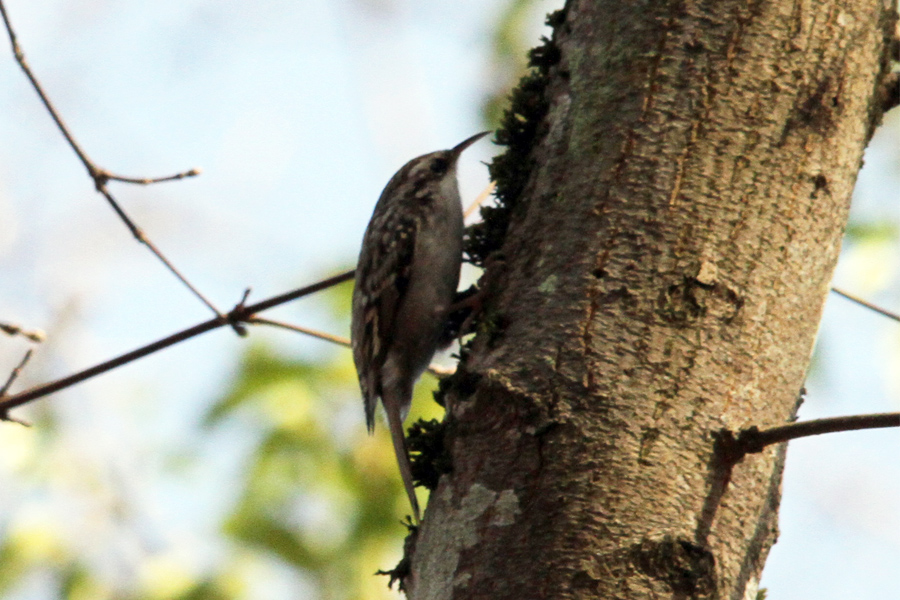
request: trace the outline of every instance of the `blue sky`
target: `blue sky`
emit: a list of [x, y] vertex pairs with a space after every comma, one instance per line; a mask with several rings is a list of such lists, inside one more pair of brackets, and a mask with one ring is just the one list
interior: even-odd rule
[[[7, 5], [28, 58], [81, 143], [100, 165], [127, 176], [158, 176], [201, 166], [201, 178], [144, 188], [111, 184], [120, 201], [165, 253], [223, 309], [232, 306], [249, 285], [258, 300], [351, 265], [375, 200], [391, 174], [411, 156], [452, 145], [482, 128], [478, 111], [498, 75], [490, 57], [490, 35], [505, 2], [381, 0], [260, 1], [8, 0]], [[29, 384], [85, 367], [210, 316], [127, 232], [97, 194], [13, 62], [3, 41], [0, 59], [0, 319], [46, 329], [50, 335], [21, 383]], [[205, 560], [215, 560], [214, 521], [197, 517], [228, 500], [169, 487], [156, 456], [190, 436], [191, 424], [226, 383], [244, 342], [218, 331], [45, 400], [61, 418], [63, 443], [55, 452], [75, 468], [122, 478], [158, 542], [181, 548], [206, 548]], [[896, 430], [842, 434], [795, 442], [789, 450], [779, 541], [772, 552], [763, 581], [772, 598], [896, 598], [896, 565], [900, 564], [900, 473]], [[820, 335], [816, 375], [800, 417], [900, 410], [900, 326], [831, 296]], [[75, 482], [36, 491], [20, 479], [14, 452], [39, 452], [27, 433], [0, 427], [0, 478], [0, 530], [13, 519], [59, 518], [75, 493], [101, 547], [116, 531], [104, 528], [106, 505]], [[895, 113], [873, 142], [855, 193], [853, 213], [857, 222], [881, 219], [900, 226], [898, 139], [900, 121]], [[846, 245], [835, 284], [900, 310], [897, 238]], [[314, 298], [274, 311], [280, 317], [346, 335], [347, 324]], [[466, 153], [460, 168], [463, 198], [473, 198], [489, 181], [484, 166], [493, 149], [485, 141]], [[339, 350], [286, 333], [253, 333], [287, 352], [311, 356]], [[0, 337], [0, 365], [14, 365], [26, 345]], [[214, 453], [224, 464], [241, 453], [241, 442], [226, 437]], [[129, 554], [112, 545], [92, 550], [98, 558], [118, 554], [112, 563], [126, 569]], [[174, 519], [164, 500], [173, 493], [192, 510]], [[559, 6], [549, 2], [536, 8], [530, 38], [537, 41], [543, 14]], [[198, 488], [215, 490], [220, 474], [214, 468], [199, 476]], [[17, 598], [41, 597], [37, 585], [23, 590]], [[66, 534], [76, 537], [86, 532], [73, 524]]]

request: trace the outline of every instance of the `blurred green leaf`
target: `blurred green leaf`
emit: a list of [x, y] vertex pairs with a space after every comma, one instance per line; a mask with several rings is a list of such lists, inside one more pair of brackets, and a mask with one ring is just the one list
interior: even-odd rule
[[884, 220], [864, 222], [852, 221], [848, 224], [845, 234], [848, 241], [878, 243], [895, 241], [900, 233], [900, 227], [895, 223], [885, 218]]
[[224, 592], [220, 587], [218, 583], [212, 580], [207, 580], [198, 584], [174, 600], [229, 600], [233, 597]]
[[215, 424], [241, 406], [258, 392], [274, 382], [290, 379], [306, 380], [316, 378], [318, 374], [316, 366], [303, 361], [286, 359], [276, 356], [269, 350], [260, 346], [254, 346], [245, 354], [240, 370], [240, 374], [229, 393], [215, 403], [206, 416], [205, 423], [210, 426]]
[[0, 548], [0, 594], [7, 592], [22, 576], [27, 571], [27, 565], [16, 547], [15, 542], [7, 538], [5, 542]]
[[528, 51], [537, 41], [529, 36], [530, 26], [535, 20], [535, 12], [542, 9], [537, 0], [512, 0], [501, 14], [494, 30], [492, 41], [491, 70], [494, 76], [489, 79], [493, 84], [493, 88], [482, 104], [482, 118], [487, 128], [494, 129], [499, 125], [504, 111], [508, 104], [508, 96], [512, 88], [526, 72]]
[[[399, 521], [408, 511], [387, 429], [379, 429], [374, 436], [367, 435], [356, 377], [349, 352], [325, 354], [321, 360], [287, 358], [259, 345], [248, 350], [237, 368], [231, 389], [211, 407], [204, 422], [210, 427], [234, 418], [252, 424], [261, 434], [246, 464], [242, 493], [225, 522], [224, 531], [244, 556], [249, 552], [283, 561], [315, 582], [323, 598], [383, 598], [386, 581], [372, 575], [378, 569], [391, 569], [398, 559], [407, 530]], [[434, 416], [442, 411], [429, 397], [435, 380], [429, 378], [417, 387], [414, 413]], [[329, 299], [338, 304], [349, 303], [350, 286], [333, 292]]]

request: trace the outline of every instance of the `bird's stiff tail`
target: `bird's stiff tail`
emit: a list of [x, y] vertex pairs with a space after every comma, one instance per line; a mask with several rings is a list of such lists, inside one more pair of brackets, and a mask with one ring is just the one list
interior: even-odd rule
[[409, 455], [405, 439], [401, 417], [398, 411], [389, 409], [384, 412], [386, 412], [391, 436], [400, 472], [413, 512], [415, 522], [418, 526], [421, 520], [420, 515], [420, 511], [414, 488]]

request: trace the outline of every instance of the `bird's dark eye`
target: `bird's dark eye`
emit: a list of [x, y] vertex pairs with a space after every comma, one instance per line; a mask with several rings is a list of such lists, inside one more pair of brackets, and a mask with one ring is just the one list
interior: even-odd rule
[[446, 172], [449, 166], [449, 160], [442, 158], [436, 158], [432, 160], [430, 165], [430, 169], [433, 173], [438, 174], [442, 174]]

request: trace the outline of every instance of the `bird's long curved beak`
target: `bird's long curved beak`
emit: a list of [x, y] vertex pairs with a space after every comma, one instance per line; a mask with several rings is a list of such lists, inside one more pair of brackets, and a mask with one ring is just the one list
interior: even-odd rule
[[491, 131], [485, 131], [474, 135], [468, 138], [462, 142], [453, 147], [450, 151], [454, 157], [458, 157], [463, 151], [480, 139], [485, 136], [491, 133]]

